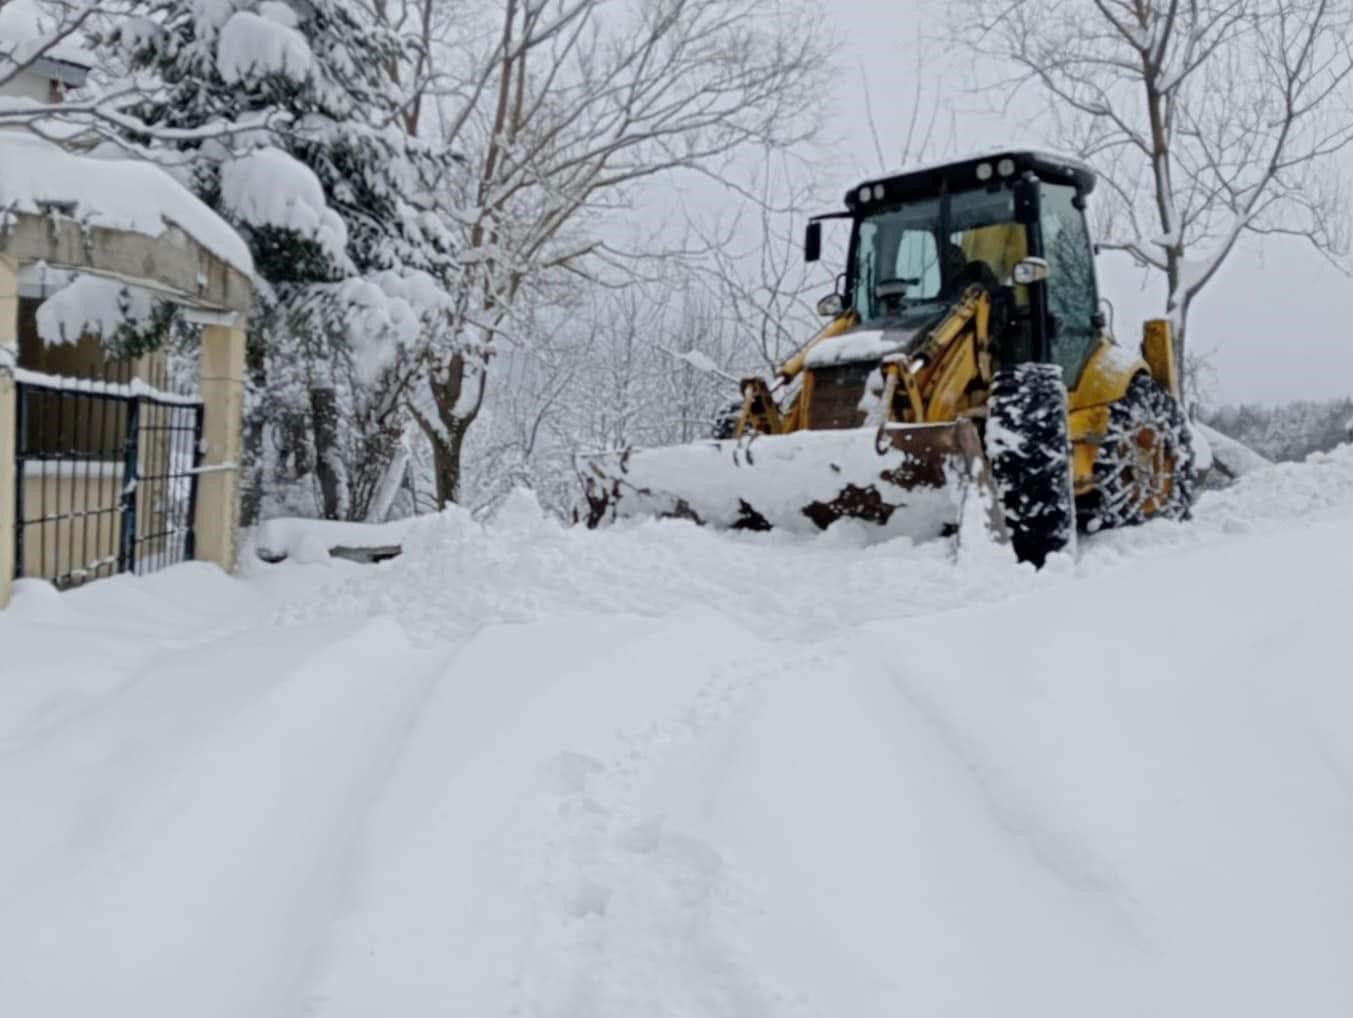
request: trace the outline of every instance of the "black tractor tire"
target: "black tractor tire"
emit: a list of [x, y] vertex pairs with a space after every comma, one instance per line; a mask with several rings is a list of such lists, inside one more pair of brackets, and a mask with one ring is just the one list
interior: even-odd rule
[[1147, 374], [1135, 376], [1124, 396], [1110, 406], [1109, 427], [1100, 444], [1093, 469], [1094, 489], [1082, 499], [1078, 512], [1081, 528], [1090, 533], [1109, 528], [1136, 525], [1153, 518], [1188, 519], [1194, 495], [1195, 473], [1192, 440], [1185, 415], [1176, 399]]
[[985, 443], [992, 476], [1017, 559], [1041, 567], [1050, 554], [1075, 548], [1076, 520], [1067, 411], [1067, 396], [1059, 365], [1026, 363], [995, 373], [989, 398]]

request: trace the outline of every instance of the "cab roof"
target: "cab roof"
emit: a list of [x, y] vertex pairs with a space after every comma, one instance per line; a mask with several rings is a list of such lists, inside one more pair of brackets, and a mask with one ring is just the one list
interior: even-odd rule
[[[1092, 191], [1097, 177], [1091, 168], [1074, 157], [1036, 150], [1007, 148], [983, 152], [909, 169], [864, 181], [846, 193], [845, 204], [852, 212], [876, 202], [888, 202], [935, 195], [944, 190], [953, 191], [974, 189], [1001, 178], [997, 169], [1004, 160], [1009, 160], [1014, 169], [1006, 176], [1017, 176], [1028, 170], [1047, 182], [1074, 184], [1083, 194]], [[990, 167], [990, 176], [979, 176], [979, 167]], [[869, 199], [861, 198], [867, 192]]]

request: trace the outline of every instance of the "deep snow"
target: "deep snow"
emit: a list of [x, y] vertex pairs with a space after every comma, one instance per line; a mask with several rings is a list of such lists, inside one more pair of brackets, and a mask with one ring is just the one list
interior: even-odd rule
[[1353, 698], [1342, 626], [1353, 598], [1353, 449], [1259, 472], [1204, 498], [1196, 521], [1101, 535], [1036, 575], [987, 550], [879, 543], [848, 527], [817, 538], [717, 534], [682, 523], [629, 524], [598, 533], [559, 527], [518, 496], [488, 525], [454, 513], [411, 528], [404, 557], [378, 567], [284, 563], [234, 580], [197, 565], [138, 580], [108, 580], [65, 596], [25, 583], [0, 627], [0, 1015], [271, 1016], [787, 1016], [1348, 1016], [1353, 1006]]

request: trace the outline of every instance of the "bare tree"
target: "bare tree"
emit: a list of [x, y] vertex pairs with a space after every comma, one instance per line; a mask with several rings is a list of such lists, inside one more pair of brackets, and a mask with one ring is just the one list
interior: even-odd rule
[[825, 264], [807, 265], [803, 259], [801, 230], [808, 213], [826, 203], [816, 182], [797, 170], [793, 161], [767, 153], [752, 188], [745, 189], [733, 212], [713, 228], [691, 221], [706, 255], [693, 266], [705, 279], [705, 284], [717, 298], [723, 315], [734, 329], [742, 349], [752, 355], [758, 371], [774, 370], [814, 332], [814, 302], [833, 285], [833, 276]]
[[899, 109], [893, 96], [885, 106], [894, 116], [895, 122], [903, 124], [903, 132], [895, 149], [896, 159], [890, 159], [885, 153], [885, 144], [875, 114], [873, 99], [864, 67], [860, 67], [860, 92], [876, 162], [874, 172], [885, 173], [916, 163], [927, 158], [939, 143], [936, 132], [941, 127], [941, 118], [947, 120], [947, 142], [952, 145], [955, 123], [954, 106], [943, 98], [944, 85], [926, 58], [927, 54], [944, 43], [942, 39], [928, 39], [918, 21], [915, 34], [915, 56], [905, 110]]
[[483, 406], [489, 361], [501, 343], [512, 340], [514, 310], [545, 281], [564, 273], [590, 279], [625, 264], [630, 254], [605, 243], [598, 226], [619, 212], [637, 185], [680, 170], [716, 176], [725, 160], [745, 145], [788, 146], [811, 131], [825, 54], [804, 10], [786, 2], [770, 5], [754, 0], [644, 0], [624, 4], [599, 0], [497, 0], [495, 34], [479, 48], [474, 30], [457, 29], [467, 41], [437, 53], [438, 78], [424, 93], [437, 106], [439, 136], [463, 157], [467, 172], [445, 196], [459, 240], [462, 269], [450, 287], [453, 306], [408, 365], [410, 407], [433, 449], [439, 503], [457, 501], [465, 437]]
[[461, 504], [476, 510], [497, 502], [516, 484], [533, 488], [543, 505], [566, 517], [577, 504], [579, 489], [572, 462], [577, 453], [689, 442], [709, 437], [717, 414], [737, 392], [737, 380], [762, 366], [760, 350], [732, 313], [721, 289], [711, 285], [710, 276], [675, 260], [662, 280], [633, 280], [618, 288], [590, 284], [580, 289], [575, 300], [556, 308], [533, 303], [514, 316], [513, 339], [495, 359], [494, 387], [466, 447]]
[[1333, 260], [1347, 254], [1343, 209], [1331, 159], [1353, 143], [1350, 89], [1353, 72], [1353, 6], [1345, 0], [1018, 0], [997, 6], [966, 0], [960, 10], [970, 21], [959, 37], [1015, 68], [1014, 78], [995, 87], [1038, 86], [1044, 101], [1040, 123], [1051, 124], [1052, 141], [1095, 164], [1109, 200], [1099, 202], [1103, 248], [1123, 251], [1164, 278], [1180, 363], [1188, 366], [1187, 327], [1190, 308], [1246, 234], [1272, 234], [1300, 238]]

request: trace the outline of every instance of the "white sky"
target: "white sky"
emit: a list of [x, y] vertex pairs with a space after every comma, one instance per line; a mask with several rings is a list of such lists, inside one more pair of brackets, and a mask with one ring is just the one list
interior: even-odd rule
[[[1289, 240], [1269, 239], [1237, 251], [1195, 305], [1189, 328], [1193, 350], [1213, 350], [1217, 377], [1212, 386], [1217, 401], [1325, 398], [1353, 393], [1353, 282], [1303, 245]], [[867, 83], [882, 147], [891, 169], [899, 160], [915, 85], [918, 32], [938, 33], [944, 0], [822, 0], [844, 45], [837, 51], [843, 65], [835, 99], [836, 117], [833, 127], [846, 168], [829, 171], [838, 179], [824, 181], [829, 195], [843, 194], [856, 178], [880, 169], [864, 108], [862, 77]], [[1107, 255], [1100, 258], [1101, 288], [1115, 306], [1115, 333], [1126, 343], [1139, 333], [1141, 318], [1163, 310], [1163, 298], [1142, 290], [1142, 273], [1123, 257]], [[936, 135], [938, 156], [1019, 139], [1016, 127], [987, 114], [964, 111], [944, 120]], [[925, 70], [934, 77], [948, 72], [960, 93], [969, 77], [965, 56], [931, 42]], [[975, 111], [984, 100], [958, 94], [959, 105]]]

